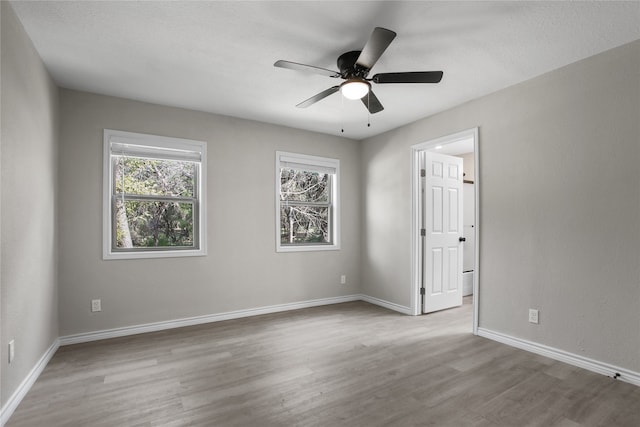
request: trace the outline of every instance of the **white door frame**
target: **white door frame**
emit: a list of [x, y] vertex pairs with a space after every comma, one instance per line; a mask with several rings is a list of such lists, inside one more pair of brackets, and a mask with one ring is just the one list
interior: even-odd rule
[[411, 304], [412, 315], [422, 315], [420, 292], [422, 275], [421, 270], [422, 247], [420, 238], [421, 220], [420, 169], [419, 152], [425, 150], [465, 139], [473, 138], [474, 144], [474, 161], [475, 173], [474, 180], [475, 202], [475, 259], [473, 289], [474, 300], [473, 309], [473, 334], [478, 335], [479, 278], [480, 274], [479, 253], [480, 242], [479, 199], [479, 173], [478, 127], [470, 129], [411, 146], [412, 217], [411, 226], [412, 230], [411, 265], [412, 269]]

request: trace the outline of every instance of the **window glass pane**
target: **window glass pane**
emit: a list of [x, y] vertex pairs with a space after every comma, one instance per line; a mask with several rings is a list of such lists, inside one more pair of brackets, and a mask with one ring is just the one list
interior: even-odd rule
[[193, 216], [194, 208], [193, 203], [179, 203], [168, 201], [140, 201], [116, 199], [115, 204], [116, 241], [115, 248], [119, 249], [136, 248], [167, 247], [194, 247], [194, 220]]
[[313, 172], [287, 168], [281, 168], [280, 174], [281, 188], [280, 194], [281, 200], [286, 201], [330, 203], [330, 175], [325, 173]]
[[316, 243], [331, 243], [329, 225], [330, 207], [306, 206], [287, 206], [281, 208], [280, 218], [281, 240], [281, 245], [295, 244]]
[[196, 164], [192, 162], [169, 160], [163, 160], [118, 156], [113, 156], [114, 162], [114, 180], [116, 194], [123, 193], [123, 187], [126, 194], [150, 195], [156, 195], [182, 197], [193, 197], [195, 192]]

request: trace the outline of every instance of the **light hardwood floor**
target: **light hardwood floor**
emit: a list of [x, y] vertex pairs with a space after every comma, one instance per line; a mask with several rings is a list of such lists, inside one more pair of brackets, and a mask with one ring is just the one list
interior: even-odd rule
[[468, 299], [463, 307], [419, 317], [404, 316], [360, 301], [171, 330], [60, 348], [10, 420], [6, 427], [107, 426], [530, 426], [640, 426], [640, 388], [479, 337], [471, 335], [471, 306]]

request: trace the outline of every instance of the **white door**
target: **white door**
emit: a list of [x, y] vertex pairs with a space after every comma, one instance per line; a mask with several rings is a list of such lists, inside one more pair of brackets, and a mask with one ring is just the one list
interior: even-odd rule
[[422, 228], [424, 229], [422, 263], [422, 278], [424, 290], [423, 314], [462, 305], [462, 288], [463, 244], [461, 240], [463, 233], [463, 158], [424, 151], [422, 164], [425, 171], [422, 181], [423, 195], [423, 205]]

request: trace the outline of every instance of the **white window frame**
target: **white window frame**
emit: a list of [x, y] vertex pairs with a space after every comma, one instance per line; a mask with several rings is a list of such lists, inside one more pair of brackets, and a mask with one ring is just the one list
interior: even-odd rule
[[[103, 260], [132, 259], [203, 256], [207, 255], [206, 226], [206, 187], [207, 159], [206, 142], [200, 141], [106, 129], [104, 129], [103, 162]], [[148, 250], [140, 249], [133, 251], [116, 251], [112, 249], [113, 227], [112, 215], [113, 173], [111, 161], [112, 152], [112, 148], [114, 144], [121, 146], [130, 146], [132, 151], [151, 153], [160, 152], [159, 159], [166, 158], [166, 153], [172, 151], [176, 152], [175, 159], [181, 159], [188, 155], [191, 159], [199, 158], [199, 168], [198, 179], [196, 183], [196, 195], [197, 203], [194, 209], [198, 212], [194, 213], [197, 229], [194, 239], [197, 243], [196, 248], [180, 249], [158, 249]]]
[[[294, 252], [315, 251], [340, 250], [340, 195], [339, 191], [340, 187], [340, 161], [337, 159], [279, 151], [276, 151], [275, 168], [275, 220], [276, 252]], [[318, 171], [325, 172], [329, 171], [333, 176], [331, 180], [331, 202], [330, 223], [329, 228], [331, 232], [331, 243], [319, 244], [315, 243], [309, 244], [301, 244], [285, 245], [281, 244], [280, 227], [280, 214], [281, 208], [280, 191], [281, 187], [280, 176], [280, 171], [282, 167], [293, 167], [310, 171]]]

